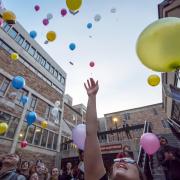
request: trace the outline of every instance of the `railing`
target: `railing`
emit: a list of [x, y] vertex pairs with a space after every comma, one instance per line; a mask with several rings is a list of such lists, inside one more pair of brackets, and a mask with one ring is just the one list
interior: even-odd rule
[[180, 140], [180, 126], [174, 119], [168, 118], [167, 123], [168, 121], [171, 130], [174, 135]]
[[[147, 179], [147, 180], [151, 180], [153, 179], [152, 174], [152, 158], [146, 153], [142, 147], [143, 146], [140, 146], [138, 158], [137, 163], [144, 173], [146, 175]], [[143, 133], [151, 132], [151, 130], [150, 123], [149, 123], [146, 121], [145, 121]]]

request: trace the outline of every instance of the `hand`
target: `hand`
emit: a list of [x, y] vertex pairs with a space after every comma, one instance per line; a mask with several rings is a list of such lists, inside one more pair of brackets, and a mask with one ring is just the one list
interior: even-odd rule
[[174, 154], [171, 152], [169, 152], [169, 160], [174, 160], [175, 158]]
[[[90, 78], [90, 80], [87, 80], [87, 85], [86, 84], [85, 82], [84, 85], [87, 92], [88, 96], [95, 95], [97, 94], [99, 88], [98, 81], [96, 81], [96, 84], [93, 78]], [[87, 86], [88, 85], [88, 88]]]

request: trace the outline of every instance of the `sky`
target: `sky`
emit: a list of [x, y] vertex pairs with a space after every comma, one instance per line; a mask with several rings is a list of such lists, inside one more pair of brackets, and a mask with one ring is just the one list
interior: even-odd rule
[[[84, 0], [78, 14], [74, 15], [69, 13], [64, 18], [60, 14], [61, 8], [67, 8], [66, 4], [66, 0], [31, 0], [27, 1], [21, 0], [4, 0], [3, 2], [6, 9], [11, 10], [16, 14], [18, 20], [28, 32], [34, 30], [38, 33], [36, 40], [50, 55], [64, 70], [67, 74], [66, 89], [65, 93], [70, 95], [73, 99], [73, 105], [82, 103], [87, 106], [87, 96], [83, 84], [89, 77], [93, 77], [94, 79], [99, 81], [99, 91], [97, 97], [97, 109], [98, 117], [101, 117], [105, 114], [113, 112], [135, 108], [162, 102], [162, 90], [161, 85], [156, 87], [152, 87], [147, 84], [147, 79], [149, 75], [154, 74], [160, 75], [160, 73], [154, 72], [142, 65], [136, 54], [136, 42], [139, 35], [147, 25], [158, 19], [158, 10], [157, 5], [163, 0]], [[57, 32], [57, 38], [53, 43], [44, 44], [46, 37], [46, 33], [51, 30]], [[48, 13], [52, 13], [53, 17], [48, 26], [43, 26], [42, 21]], [[69, 45], [72, 42], [76, 44], [76, 49], [70, 52]], [[94, 21], [94, 17], [97, 13], [102, 17], [98, 23]], [[35, 12], [34, 7], [37, 4], [41, 6], [40, 11]], [[86, 28], [89, 21], [94, 26], [90, 29]], [[89, 66], [89, 61], [94, 61], [95, 65], [93, 68]], [[116, 13], [110, 13], [111, 8], [116, 8]], [[74, 66], [69, 63], [70, 61], [74, 63]]]

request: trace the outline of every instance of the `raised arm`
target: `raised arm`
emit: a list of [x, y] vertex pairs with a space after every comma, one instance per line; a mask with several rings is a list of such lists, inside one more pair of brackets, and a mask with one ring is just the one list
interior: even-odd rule
[[105, 170], [102, 158], [99, 142], [97, 135], [98, 125], [97, 119], [96, 104], [96, 95], [98, 91], [99, 87], [98, 84], [98, 80], [95, 84], [95, 82], [91, 77], [90, 80], [87, 80], [87, 84], [84, 83], [88, 96], [88, 100], [86, 116], [86, 137], [84, 154], [85, 172], [85, 179], [88, 180], [98, 180], [102, 178], [105, 174], [106, 173]]

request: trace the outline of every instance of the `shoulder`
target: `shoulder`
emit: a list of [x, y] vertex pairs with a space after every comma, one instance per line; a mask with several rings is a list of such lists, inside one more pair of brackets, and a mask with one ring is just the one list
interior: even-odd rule
[[27, 178], [25, 176], [21, 175], [17, 175], [17, 180], [26, 180]]
[[106, 173], [100, 180], [108, 180], [108, 177]]

